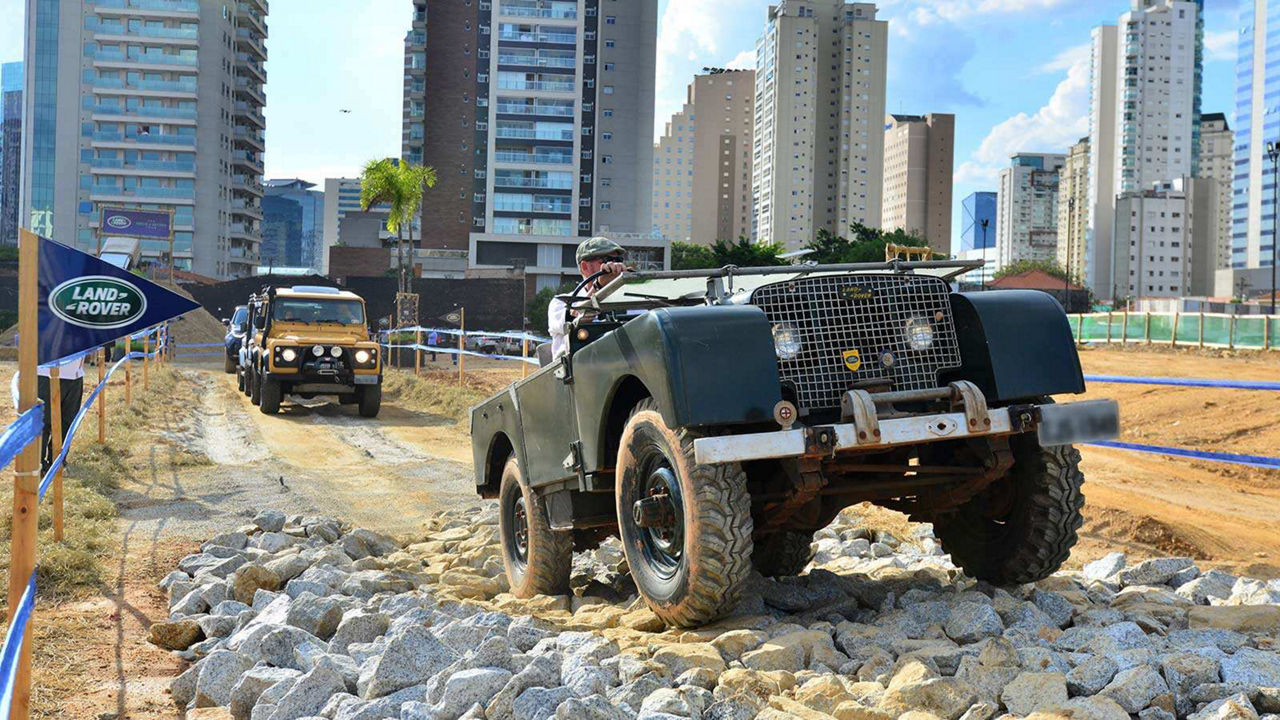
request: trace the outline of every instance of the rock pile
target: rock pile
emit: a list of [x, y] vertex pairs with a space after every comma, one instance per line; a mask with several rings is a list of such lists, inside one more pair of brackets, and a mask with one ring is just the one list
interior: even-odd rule
[[171, 598], [171, 620], [151, 627], [151, 640], [194, 662], [170, 687], [174, 701], [184, 708], [224, 707], [235, 720], [508, 720], [680, 720], [889, 720], [894, 718], [986, 720], [1000, 716], [1099, 718], [1279, 719], [1280, 691], [1280, 584], [1199, 571], [1189, 559], [1163, 558], [1131, 564], [1119, 553], [1032, 585], [1004, 590], [969, 580], [950, 564], [925, 524], [903, 538], [869, 530], [849, 512], [815, 536], [815, 562], [804, 576], [774, 580], [757, 577], [733, 617], [697, 631], [667, 630], [634, 594], [619, 547], [612, 541], [574, 560], [573, 596], [518, 600], [506, 594], [492, 505], [432, 517], [421, 540], [403, 547], [392, 539], [325, 518], [260, 513], [249, 526], [213, 538], [161, 582]]

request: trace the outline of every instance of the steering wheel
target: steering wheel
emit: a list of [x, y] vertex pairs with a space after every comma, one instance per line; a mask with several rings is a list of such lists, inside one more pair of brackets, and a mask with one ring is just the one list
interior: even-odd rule
[[606, 271], [602, 269], [590, 275], [582, 280], [569, 295], [569, 300], [565, 304], [565, 317], [566, 323], [572, 320], [572, 312], [574, 308], [574, 301], [582, 290], [595, 281], [600, 277], [606, 275]]

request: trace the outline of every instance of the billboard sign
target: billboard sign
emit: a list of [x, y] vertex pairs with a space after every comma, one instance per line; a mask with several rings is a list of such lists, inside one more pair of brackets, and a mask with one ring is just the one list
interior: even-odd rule
[[172, 239], [172, 213], [167, 211], [153, 211], [103, 207], [100, 211], [100, 232], [104, 235], [120, 235], [147, 239], [168, 240]]

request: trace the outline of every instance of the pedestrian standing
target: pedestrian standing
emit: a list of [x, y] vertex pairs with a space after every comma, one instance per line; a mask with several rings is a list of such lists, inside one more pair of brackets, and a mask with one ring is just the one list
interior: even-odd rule
[[[82, 356], [59, 366], [60, 380], [61, 404], [59, 408], [51, 408], [51, 368], [44, 366], [37, 367], [37, 397], [44, 405], [41, 450], [41, 475], [46, 474], [54, 459], [51, 440], [52, 432], [52, 412], [59, 412], [61, 419], [61, 436], [64, 441], [71, 425], [80, 409], [83, 393], [84, 361]], [[11, 386], [15, 410], [18, 406], [18, 373], [15, 373]]]

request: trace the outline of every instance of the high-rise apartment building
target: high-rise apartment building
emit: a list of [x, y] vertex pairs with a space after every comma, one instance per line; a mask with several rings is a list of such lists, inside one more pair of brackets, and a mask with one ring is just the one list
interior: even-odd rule
[[322, 267], [320, 256], [323, 246], [324, 195], [322, 191], [312, 190], [315, 184], [299, 179], [277, 179], [264, 182], [261, 264], [279, 266], [316, 268]]
[[750, 237], [752, 226], [751, 186], [751, 141], [754, 100], [754, 70], [715, 70], [696, 76], [688, 88], [687, 100], [681, 111], [672, 116], [654, 149], [652, 214], [654, 231], [672, 240], [710, 244], [719, 239], [733, 240], [740, 236]]
[[1213, 245], [1213, 267], [1217, 269], [1231, 268], [1232, 191], [1234, 135], [1223, 113], [1202, 114], [1201, 123], [1199, 158], [1199, 177], [1212, 180], [1217, 197], [1218, 216]]
[[1059, 188], [1057, 205], [1058, 215], [1058, 234], [1055, 260], [1059, 266], [1065, 269], [1073, 280], [1084, 277], [1087, 228], [1090, 154], [1089, 137], [1081, 139], [1069, 149], [1065, 162], [1059, 174]]
[[23, 62], [0, 64], [0, 244], [13, 245], [17, 243], [22, 140]]
[[1217, 222], [1217, 194], [1214, 180], [1185, 177], [1168, 182], [1155, 183], [1147, 190], [1124, 193], [1117, 198], [1115, 246], [1112, 270], [1118, 286], [1115, 290], [1121, 297], [1175, 297], [1210, 294], [1213, 287], [1214, 238]]
[[881, 225], [886, 230], [902, 229], [925, 239], [933, 250], [944, 255], [951, 254], [951, 210], [954, 151], [954, 114], [896, 115], [891, 114], [885, 119], [883, 183]]
[[1012, 156], [1010, 167], [1000, 170], [997, 200], [996, 262], [994, 271], [1021, 260], [1054, 260], [1056, 256], [1058, 231], [1058, 202], [1059, 174], [1066, 160], [1064, 154], [1044, 154], [1020, 153]]
[[876, 5], [868, 3], [849, 3], [838, 0], [785, 0], [769, 7], [765, 30], [756, 43], [756, 81], [752, 188], [757, 240], [795, 249], [810, 241], [820, 228], [849, 236], [855, 223], [879, 228], [883, 185], [885, 93], [888, 22], [876, 19]]
[[413, 0], [413, 25], [407, 38], [403, 144], [406, 158], [415, 159], [417, 124], [422, 126], [422, 162], [437, 169], [438, 184], [423, 196], [423, 248], [468, 250], [473, 268], [524, 267], [539, 288], [559, 286], [561, 277], [577, 273], [572, 251], [581, 238], [599, 233], [616, 236], [645, 262], [666, 257], [662, 241], [651, 236], [654, 76], [658, 0], [501, 0], [427, 7], [426, 0]]
[[1089, 216], [1086, 237], [1085, 281], [1098, 295], [1109, 296], [1113, 291], [1110, 263], [1116, 197], [1123, 192], [1140, 192], [1154, 183], [1197, 174], [1198, 165], [1203, 37], [1202, 0], [1131, 0], [1131, 10], [1121, 16], [1115, 26], [1095, 27], [1092, 46], [1090, 136]]
[[[29, 134], [23, 150], [23, 182], [20, 221], [38, 233], [91, 252], [96, 251], [100, 232], [97, 212], [104, 206], [173, 211], [175, 265], [209, 277], [226, 278], [251, 275], [258, 263], [264, 116], [267, 0], [212, 3], [195, 0], [27, 0], [26, 92], [23, 124]], [[143, 240], [143, 259], [167, 264], [168, 242]]]
[[1235, 138], [1230, 268], [1252, 268], [1271, 267], [1277, 259], [1276, 219], [1275, 163], [1268, 157], [1266, 144], [1280, 139], [1280, 114], [1274, 112], [1275, 103], [1272, 99], [1280, 90], [1280, 73], [1267, 69], [1280, 61], [1280, 6], [1266, 0], [1254, 0], [1241, 3], [1235, 77]]

